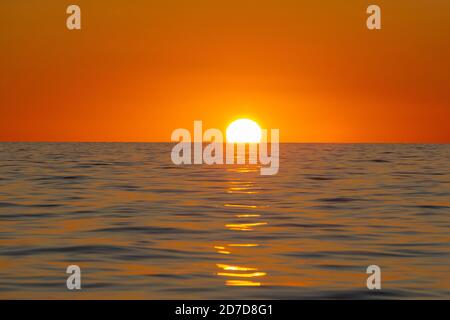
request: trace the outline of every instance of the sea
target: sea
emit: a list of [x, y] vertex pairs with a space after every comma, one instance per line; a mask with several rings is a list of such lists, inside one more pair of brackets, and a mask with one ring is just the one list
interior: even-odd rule
[[[171, 160], [172, 143], [40, 143], [0, 142], [0, 299], [450, 299], [450, 144], [280, 144], [280, 172], [270, 176], [261, 175], [259, 165], [174, 165]], [[67, 268], [73, 264], [80, 268], [81, 290], [69, 290]], [[372, 275], [369, 266], [379, 266], [380, 289], [368, 287], [367, 282]]]

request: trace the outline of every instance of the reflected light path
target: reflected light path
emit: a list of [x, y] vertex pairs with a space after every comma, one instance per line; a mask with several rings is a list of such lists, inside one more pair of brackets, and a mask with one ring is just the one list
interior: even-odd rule
[[261, 284], [262, 283], [253, 281], [235, 280], [227, 280], [226, 283], [227, 286], [261, 286]]
[[[229, 186], [227, 190], [227, 194], [236, 194], [232, 201], [226, 202], [223, 206], [228, 209], [231, 217], [235, 220], [224, 225], [226, 229], [235, 232], [255, 232], [269, 223], [262, 221], [262, 215], [259, 213], [247, 213], [246, 210], [254, 211], [268, 206], [254, 205], [249, 197], [247, 201], [246, 195], [250, 196], [260, 194], [259, 187], [252, 181], [248, 181], [247, 178], [242, 176], [258, 170], [250, 167], [234, 169], [232, 168], [226, 170], [234, 177], [228, 182]], [[261, 279], [267, 276], [266, 272], [260, 270], [255, 266], [247, 266], [244, 260], [240, 263], [217, 263], [216, 266], [219, 270], [216, 275], [225, 279], [225, 286], [255, 286], [263, 286]], [[254, 256], [254, 250], [261, 245], [252, 241], [245, 241], [246, 239], [239, 236], [242, 242], [216, 245], [214, 248], [218, 254], [226, 255], [234, 261], [246, 256], [250, 257]], [[243, 177], [247, 180], [241, 180]]]

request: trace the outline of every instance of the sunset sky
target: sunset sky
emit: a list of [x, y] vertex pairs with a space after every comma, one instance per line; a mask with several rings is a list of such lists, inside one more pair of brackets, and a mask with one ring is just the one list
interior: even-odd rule
[[[169, 141], [172, 130], [183, 127], [192, 130], [193, 120], [203, 120], [205, 128], [225, 129], [230, 122], [241, 117], [253, 118], [263, 128], [279, 128], [282, 142], [450, 142], [450, 0], [349, 1], [253, 0], [166, 0], [50, 1], [44, 0], [0, 1], [0, 141]], [[382, 10], [382, 30], [371, 31], [366, 28], [366, 9], [369, 4], [378, 4]], [[82, 30], [69, 31], [66, 27], [66, 9], [69, 4], [78, 4], [82, 11]]]

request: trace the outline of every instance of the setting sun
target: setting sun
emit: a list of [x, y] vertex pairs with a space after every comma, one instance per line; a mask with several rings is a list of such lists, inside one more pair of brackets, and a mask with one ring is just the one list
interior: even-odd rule
[[226, 136], [227, 142], [236, 143], [259, 143], [261, 139], [261, 130], [258, 124], [252, 120], [246, 119], [240, 119], [231, 123], [227, 128], [226, 132]]

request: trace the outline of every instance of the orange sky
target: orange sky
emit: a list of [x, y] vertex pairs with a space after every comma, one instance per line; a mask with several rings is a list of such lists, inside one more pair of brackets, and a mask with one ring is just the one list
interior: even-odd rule
[[[173, 130], [180, 127], [192, 128], [193, 120], [203, 120], [205, 128], [214, 127], [222, 129], [235, 118], [245, 116], [257, 121], [265, 128], [279, 128], [282, 142], [450, 142], [450, 0], [421, 1], [407, 0], [385, 1], [217, 0], [65, 1], [0, 1], [0, 141], [168, 141]], [[374, 2], [382, 7], [382, 31], [370, 31], [365, 27], [366, 7]], [[77, 3], [82, 9], [82, 31], [68, 31], [65, 26], [66, 6]]]

